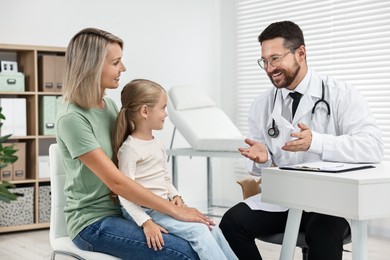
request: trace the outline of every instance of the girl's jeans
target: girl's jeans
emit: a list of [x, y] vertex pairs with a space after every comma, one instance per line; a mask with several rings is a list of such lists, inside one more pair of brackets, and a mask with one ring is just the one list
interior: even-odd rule
[[[214, 226], [210, 231], [208, 226], [202, 223], [188, 222], [181, 221], [151, 209], [145, 209], [145, 211], [152, 219], [155, 223], [167, 229], [170, 234], [173, 234], [186, 240], [190, 243], [192, 247], [198, 254], [201, 260], [234, 260], [238, 259], [233, 252], [218, 226]], [[126, 219], [132, 219], [123, 207], [122, 210], [123, 214]]]

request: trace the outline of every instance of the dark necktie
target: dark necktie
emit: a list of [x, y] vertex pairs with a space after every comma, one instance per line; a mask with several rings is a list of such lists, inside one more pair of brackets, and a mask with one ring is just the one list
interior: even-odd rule
[[292, 98], [293, 99], [292, 108], [292, 118], [294, 118], [296, 110], [298, 106], [300, 100], [302, 96], [302, 94], [298, 92], [290, 92], [289, 94]]

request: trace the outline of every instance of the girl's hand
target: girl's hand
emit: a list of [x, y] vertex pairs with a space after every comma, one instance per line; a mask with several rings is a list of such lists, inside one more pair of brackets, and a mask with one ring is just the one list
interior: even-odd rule
[[161, 250], [164, 245], [164, 241], [161, 232], [166, 233], [168, 233], [168, 231], [162, 227], [153, 222], [154, 221], [150, 219], [145, 222], [142, 225], [147, 242], [149, 248], [153, 248], [156, 252], [157, 249]]

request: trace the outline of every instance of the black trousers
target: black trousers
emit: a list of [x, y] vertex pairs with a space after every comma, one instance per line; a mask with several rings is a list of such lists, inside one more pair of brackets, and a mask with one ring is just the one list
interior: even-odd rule
[[[253, 210], [245, 203], [241, 202], [228, 210], [221, 219], [220, 226], [224, 235], [238, 258], [242, 260], [253, 260], [262, 259], [255, 242], [256, 237], [263, 235], [267, 235], [284, 232], [287, 219], [288, 212], [270, 212], [259, 210]], [[316, 213], [311, 213], [303, 212], [301, 221], [300, 230], [305, 232], [305, 236], [306, 242], [309, 248], [308, 258], [311, 260], [342, 260], [343, 244], [344, 238], [350, 235], [350, 228], [348, 222], [343, 218]]]

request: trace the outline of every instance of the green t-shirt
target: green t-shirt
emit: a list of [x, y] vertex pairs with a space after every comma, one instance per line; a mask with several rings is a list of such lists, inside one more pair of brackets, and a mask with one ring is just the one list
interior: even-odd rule
[[66, 197], [66, 205], [64, 211], [69, 235], [72, 240], [80, 231], [94, 222], [107, 216], [121, 215], [119, 205], [115, 204], [110, 195], [110, 191], [106, 185], [77, 158], [79, 156], [98, 148], [102, 148], [109, 158], [112, 158], [111, 136], [118, 110], [114, 102], [110, 98], [105, 98], [106, 107], [103, 109], [82, 109], [76, 105], [67, 103], [63, 105], [57, 119], [57, 142], [64, 158], [64, 166], [66, 177], [64, 192]]

